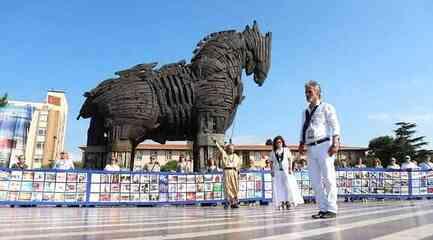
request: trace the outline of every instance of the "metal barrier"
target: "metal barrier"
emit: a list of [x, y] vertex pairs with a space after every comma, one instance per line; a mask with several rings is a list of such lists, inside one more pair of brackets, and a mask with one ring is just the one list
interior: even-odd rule
[[[0, 204], [5, 205], [153, 205], [216, 203], [224, 202], [223, 177], [222, 172], [214, 173], [194, 173], [190, 174], [169, 172], [118, 172], [83, 170], [24, 170], [0, 168]], [[433, 196], [433, 171], [426, 171], [416, 170], [412, 171], [380, 169], [351, 169], [337, 169], [337, 179], [338, 193], [340, 197], [365, 198], [391, 198], [402, 199]], [[240, 171], [240, 201], [260, 201], [268, 202], [272, 200], [272, 178], [269, 171]], [[306, 200], [314, 196], [307, 170], [303, 170], [295, 173], [301, 193]]]

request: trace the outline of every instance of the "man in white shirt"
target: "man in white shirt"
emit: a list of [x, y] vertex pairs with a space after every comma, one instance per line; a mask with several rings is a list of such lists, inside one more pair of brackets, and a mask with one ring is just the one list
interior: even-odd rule
[[356, 163], [355, 168], [366, 168], [366, 166], [367, 165], [363, 164], [363, 162], [362, 158], [358, 158], [357, 165]]
[[255, 160], [251, 157], [250, 156], [249, 162], [249, 166], [248, 170], [255, 171], [259, 170], [260, 169], [256, 167], [255, 164]]
[[154, 172], [160, 172], [160, 165], [158, 161], [155, 156], [150, 156], [150, 161], [149, 163], [145, 165], [144, 169], [145, 171]]
[[111, 160], [111, 164], [107, 164], [104, 169], [106, 171], [120, 171], [120, 167], [118, 163], [119, 162], [117, 158], [118, 157], [113, 157]]
[[390, 163], [387, 167], [387, 169], [400, 169], [400, 167], [397, 163], [397, 161], [393, 156], [390, 161]]
[[322, 218], [335, 218], [338, 210], [337, 203], [337, 197], [336, 174], [334, 165], [335, 157], [339, 149], [340, 143], [340, 127], [336, 112], [333, 106], [327, 103], [321, 102], [321, 92], [320, 85], [315, 81], [311, 80], [305, 84], [305, 90], [306, 98], [309, 104], [307, 108], [303, 113], [303, 127], [301, 133], [301, 138], [299, 146], [299, 151], [301, 155], [305, 152], [305, 148], [307, 145], [307, 157], [309, 164], [309, 173], [315, 195], [316, 201], [319, 205], [319, 213], [311, 216], [315, 219]]
[[419, 165], [420, 169], [423, 170], [432, 170], [433, 168], [433, 163], [431, 161], [431, 157], [427, 155], [423, 158], [423, 160]]
[[405, 156], [405, 161], [402, 163], [401, 168], [402, 170], [407, 169], [419, 169], [419, 168], [415, 163], [411, 161], [411, 157], [408, 155]]
[[54, 164], [53, 169], [66, 170], [70, 170], [74, 169], [74, 165], [72, 161], [73, 160], [70, 160], [67, 153], [63, 152], [61, 152], [60, 155], [60, 159], [56, 160]]

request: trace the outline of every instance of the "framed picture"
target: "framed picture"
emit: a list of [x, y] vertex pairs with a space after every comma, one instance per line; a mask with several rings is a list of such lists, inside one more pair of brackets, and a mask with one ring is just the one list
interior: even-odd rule
[[131, 175], [129, 174], [121, 174], [120, 177], [120, 182], [123, 184], [127, 184], [131, 183]]
[[29, 181], [24, 181], [23, 183], [22, 181], [21, 191], [25, 191], [28, 192], [33, 191], [33, 182]]
[[170, 184], [168, 185], [169, 189], [168, 187], [168, 192], [173, 193], [173, 192], [177, 192], [177, 184]]
[[10, 173], [6, 171], [2, 170], [0, 170], [0, 181], [3, 181], [10, 180]]
[[196, 185], [196, 192], [204, 192], [204, 184], [202, 183], [200, 183]]
[[98, 183], [92, 183], [91, 186], [91, 192], [95, 193], [99, 193], [100, 191], [100, 184]]
[[65, 200], [64, 196], [66, 195], [63, 193], [55, 193], [54, 196], [54, 201], [59, 202], [64, 202]]
[[194, 183], [189, 184], [191, 183], [187, 184], [187, 188], [186, 191], [189, 192], [196, 192], [196, 184]]
[[65, 182], [56, 182], [55, 188], [55, 192], [60, 193], [64, 193], [66, 189]]
[[140, 175], [141, 177], [140, 182], [143, 183], [149, 183], [150, 182], [150, 178], [148, 174], [144, 174]]
[[57, 172], [56, 177], [56, 182], [66, 182], [66, 172]]
[[9, 189], [9, 181], [0, 181], [0, 191], [8, 191]]
[[149, 201], [159, 201], [159, 194], [157, 193], [153, 193], [149, 195]]
[[87, 173], [78, 173], [78, 182], [82, 183], [87, 182]]
[[132, 183], [135, 184], [139, 184], [140, 183], [140, 179], [141, 175], [139, 174], [133, 174], [132, 177]]
[[18, 181], [22, 180], [22, 171], [11, 171], [10, 176], [10, 180]]
[[221, 192], [222, 190], [222, 183], [214, 183], [213, 186], [213, 192]]
[[168, 178], [168, 182], [171, 183], [177, 183], [178, 177], [177, 175], [169, 175]]
[[45, 173], [43, 172], [34, 172], [34, 181], [44, 181], [45, 175]]
[[150, 176], [150, 183], [153, 184], [158, 184], [159, 177], [157, 176], [159, 175], [153, 174]]
[[195, 201], [196, 199], [196, 193], [194, 192], [188, 192], [187, 195], [187, 200], [190, 201]]
[[182, 184], [187, 182], [186, 175], [178, 175], [178, 183]]
[[120, 189], [122, 193], [129, 193], [130, 191], [131, 185], [129, 184], [121, 184], [121, 188]]
[[32, 194], [31, 201], [42, 201], [43, 197], [43, 193], [41, 192], [33, 192]]
[[64, 197], [64, 201], [67, 202], [75, 202], [76, 200], [76, 193], [65, 193]]
[[86, 184], [84, 183], [78, 183], [77, 186], [77, 192], [83, 192], [81, 193], [86, 192]]
[[157, 184], [150, 184], [150, 191], [151, 193], [155, 193], [159, 192], [159, 185]]
[[72, 192], [76, 192], [77, 190], [76, 185], [77, 187], [76, 183], [67, 183], [66, 186], [66, 192], [70, 193]]
[[52, 193], [44, 192], [43, 195], [43, 201], [51, 202], [54, 201], [54, 193]]
[[18, 193], [20, 192], [9, 192], [8, 197], [10, 202], [11, 201], [17, 201], [18, 199]]
[[187, 190], [187, 186], [184, 182], [184, 184], [178, 184], [178, 192], [186, 192]]
[[53, 172], [47, 172], [45, 175], [45, 181], [48, 182], [55, 182], [56, 180], [56, 174]]
[[197, 192], [196, 195], [196, 200], [199, 201], [203, 201], [204, 199], [204, 192]]
[[77, 182], [78, 180], [78, 175], [79, 174], [70, 172], [68, 173], [67, 174], [67, 182]]
[[142, 192], [140, 195], [140, 201], [145, 202], [149, 201], [149, 194], [147, 193], [143, 194]]
[[22, 180], [25, 181], [33, 181], [34, 172], [26, 171], [24, 171], [22, 176]]
[[19, 181], [10, 181], [9, 186], [9, 191], [20, 191], [21, 187], [21, 182]]
[[111, 193], [110, 196], [110, 201], [112, 202], [116, 202], [120, 201], [120, 193]]
[[194, 176], [196, 175], [186, 175], [187, 177], [187, 183], [194, 183], [195, 184], [196, 177]]
[[168, 176], [166, 175], [160, 175], [159, 181], [160, 185], [167, 185], [168, 183]]
[[21, 201], [30, 201], [31, 199], [32, 193], [30, 192], [21, 192], [20, 191], [18, 200]]
[[196, 183], [203, 183], [204, 181], [204, 176], [202, 175], [196, 175]]
[[148, 183], [141, 183], [140, 186], [140, 192], [143, 193], [149, 193], [150, 191], [149, 185], [151, 184]]

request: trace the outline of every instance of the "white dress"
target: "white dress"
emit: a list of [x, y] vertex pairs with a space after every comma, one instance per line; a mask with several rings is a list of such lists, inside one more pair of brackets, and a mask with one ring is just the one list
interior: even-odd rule
[[[296, 179], [292, 170], [292, 174], [289, 174], [288, 169], [291, 162], [292, 156], [288, 148], [283, 148], [283, 158], [281, 162], [278, 162], [277, 158], [274, 151], [271, 152], [269, 159], [272, 163], [272, 170], [274, 174], [273, 179], [273, 203], [275, 207], [281, 206], [281, 202], [287, 201], [296, 205], [304, 203], [304, 201], [297, 184]], [[282, 152], [277, 150], [280, 154]]]

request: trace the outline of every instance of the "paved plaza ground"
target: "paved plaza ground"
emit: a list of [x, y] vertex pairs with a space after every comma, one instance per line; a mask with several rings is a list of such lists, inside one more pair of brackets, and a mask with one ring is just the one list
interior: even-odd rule
[[295, 210], [276, 211], [270, 206], [257, 206], [251, 207], [243, 206], [239, 209], [225, 210], [220, 206], [214, 207], [184, 206], [143, 207], [57, 208], [53, 207], [19, 208], [0, 207], [0, 240], [27, 239], [35, 240], [40, 239], [70, 240], [75, 239], [126, 239], [130, 240], [147, 239], [204, 239], [208, 240], [227, 239], [377, 239], [405, 240], [412, 239], [433, 239], [433, 201], [399, 201], [339, 203], [340, 211], [337, 219], [329, 219], [313, 220], [310, 215], [317, 212], [314, 204], [307, 204], [299, 207]]

